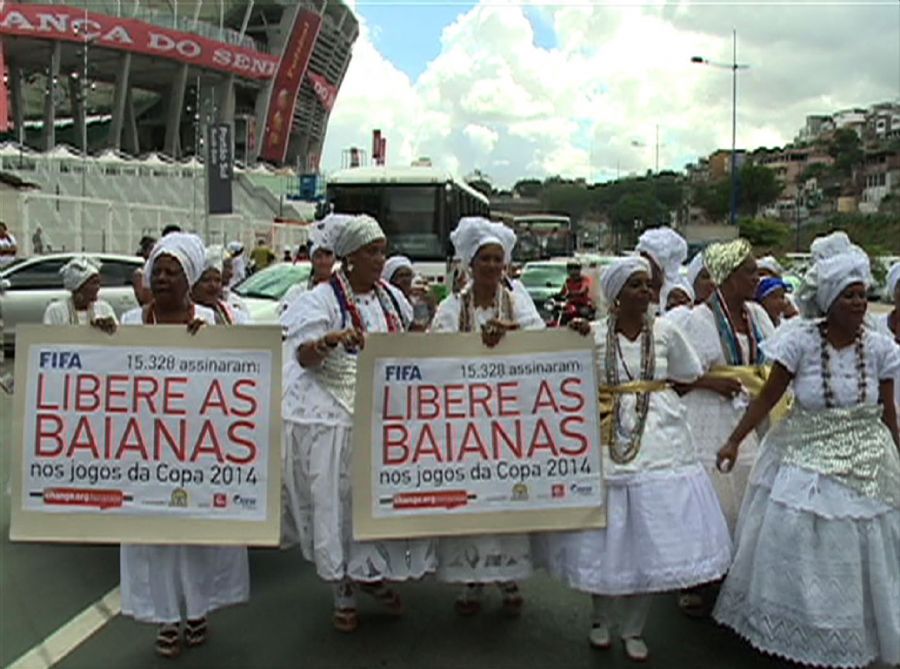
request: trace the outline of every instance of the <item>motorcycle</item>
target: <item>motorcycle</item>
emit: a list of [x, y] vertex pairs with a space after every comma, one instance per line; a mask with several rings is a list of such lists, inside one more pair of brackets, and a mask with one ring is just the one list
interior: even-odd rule
[[572, 320], [576, 318], [583, 318], [589, 321], [593, 321], [596, 316], [596, 306], [592, 303], [578, 305], [556, 296], [549, 299], [544, 305], [544, 309], [550, 316], [546, 321], [547, 327], [564, 327]]

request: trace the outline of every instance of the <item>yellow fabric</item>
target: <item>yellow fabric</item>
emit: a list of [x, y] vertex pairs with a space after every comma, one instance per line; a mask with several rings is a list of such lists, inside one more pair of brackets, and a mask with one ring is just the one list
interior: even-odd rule
[[640, 380], [626, 383], [615, 386], [601, 386], [598, 391], [598, 395], [600, 411], [600, 425], [601, 443], [611, 445], [613, 438], [613, 413], [617, 395], [634, 394], [656, 392], [668, 389], [670, 385], [667, 381], [661, 380], [644, 381]]
[[[712, 368], [708, 375], [717, 378], [735, 379], [741, 383], [753, 399], [757, 398], [761, 393], [771, 373], [772, 366], [720, 366]], [[770, 413], [770, 420], [773, 425], [779, 423], [786, 417], [793, 405], [793, 398], [787, 391], [775, 406]]]

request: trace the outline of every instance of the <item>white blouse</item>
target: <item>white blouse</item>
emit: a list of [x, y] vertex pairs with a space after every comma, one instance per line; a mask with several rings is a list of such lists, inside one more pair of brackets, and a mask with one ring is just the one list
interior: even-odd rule
[[[605, 475], [611, 476], [690, 465], [698, 461], [693, 438], [687, 420], [687, 410], [682, 400], [673, 389], [651, 392], [649, 407], [638, 456], [627, 464], [615, 464], [609, 457], [608, 447], [603, 448]], [[697, 355], [681, 329], [669, 320], [661, 318], [654, 320], [653, 329], [655, 364], [654, 379], [690, 383], [703, 375], [703, 368]], [[623, 384], [640, 379], [641, 369], [641, 336], [633, 342], [619, 332], [617, 338], [621, 357], [617, 354], [619, 382]], [[593, 334], [597, 351], [598, 383], [606, 385], [606, 354], [608, 319], [604, 319], [593, 324]], [[621, 398], [619, 419], [620, 441], [624, 441], [636, 423], [636, 395], [625, 395]]]
[[[123, 314], [121, 321], [121, 325], [131, 326], [140, 325], [146, 325], [143, 321], [143, 307], [136, 307]], [[195, 304], [194, 307], [194, 315], [196, 319], [202, 320], [209, 325], [215, 325], [215, 315], [212, 310], [204, 306]]]
[[[764, 352], [768, 358], [781, 364], [793, 375], [793, 387], [796, 400], [801, 407], [808, 410], [820, 410], [825, 408], [821, 338], [817, 326], [818, 321], [812, 322], [808, 321], [781, 333], [763, 344]], [[900, 372], [900, 350], [893, 340], [881, 334], [865, 328], [863, 338], [863, 347], [865, 362], [866, 404], [874, 405], [878, 403], [880, 381], [895, 378]], [[826, 343], [830, 364], [830, 385], [833, 391], [836, 406], [849, 407], [857, 404], [859, 393], [859, 374], [856, 347], [852, 344], [839, 350]]]
[[[439, 304], [430, 328], [432, 332], [450, 333], [459, 331], [459, 325], [461, 306], [461, 299], [459, 294], [451, 294]], [[532, 302], [521, 297], [515, 288], [512, 292], [513, 318], [523, 330], [539, 330], [544, 329], [546, 325], [539, 315]], [[496, 309], [486, 309], [475, 307], [475, 321], [479, 328], [498, 316]]]
[[[70, 325], [70, 307], [72, 307], [71, 298], [55, 301], [47, 306], [43, 318], [43, 325]], [[92, 305], [93, 316], [95, 320], [100, 319], [106, 319], [111, 318], [114, 322], [116, 318], [113, 308], [105, 301], [98, 299]], [[75, 312], [79, 325], [89, 325], [88, 310], [84, 310]]]

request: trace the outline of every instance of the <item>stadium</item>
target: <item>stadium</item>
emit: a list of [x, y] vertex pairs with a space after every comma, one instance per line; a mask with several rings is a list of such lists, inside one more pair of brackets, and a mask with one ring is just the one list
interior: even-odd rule
[[[143, 234], [155, 235], [169, 222], [203, 233], [210, 242], [267, 235], [276, 246], [291, 244], [306, 233], [276, 221], [309, 219], [310, 205], [289, 199], [297, 194], [299, 175], [317, 172], [330, 113], [348, 67], [360, 25], [346, 4], [333, 0], [72, 0], [64, 2], [0, 2], [0, 67], [4, 82], [0, 97], [0, 216], [18, 234], [21, 252], [29, 253], [32, 234], [39, 227], [52, 249], [131, 252]], [[216, 135], [231, 176], [231, 213], [209, 215], [206, 161]], [[228, 134], [215, 135], [225, 126]]]

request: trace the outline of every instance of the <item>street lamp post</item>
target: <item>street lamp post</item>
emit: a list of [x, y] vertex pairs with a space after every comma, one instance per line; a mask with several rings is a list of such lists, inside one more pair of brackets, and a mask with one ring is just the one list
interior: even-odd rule
[[737, 63], [736, 49], [736, 30], [733, 30], [733, 58], [731, 64], [712, 61], [696, 55], [690, 59], [692, 63], [707, 65], [713, 67], [732, 70], [733, 77], [732, 96], [732, 143], [730, 164], [731, 174], [730, 225], [736, 225], [737, 183], [736, 146], [736, 111], [737, 71], [743, 69], [748, 69], [749, 65]]

